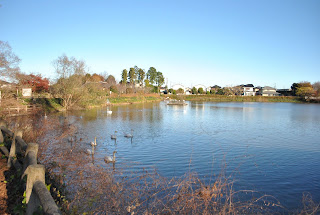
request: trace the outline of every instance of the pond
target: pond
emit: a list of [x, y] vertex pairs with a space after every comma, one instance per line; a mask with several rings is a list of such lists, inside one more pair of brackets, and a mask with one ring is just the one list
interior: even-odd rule
[[[155, 103], [136, 104], [125, 106], [115, 106], [111, 108], [112, 114], [107, 114], [107, 108], [97, 110], [83, 111], [68, 113], [70, 119], [80, 127], [87, 137], [87, 142], [92, 141], [96, 135], [98, 144], [96, 148], [95, 163], [104, 166], [103, 157], [117, 151], [117, 160], [116, 167], [128, 172], [138, 172], [144, 169], [155, 169], [162, 175], [168, 177], [179, 177], [189, 172], [196, 172], [200, 178], [209, 183], [223, 170], [235, 183], [235, 189], [249, 189], [274, 196], [287, 208], [297, 208], [301, 202], [303, 192], [310, 192], [314, 201], [320, 202], [320, 104], [268, 103], [224, 103], [202, 102], [188, 102], [188, 106], [168, 106], [165, 102]], [[117, 141], [111, 140], [110, 136], [117, 130]], [[133, 139], [124, 137], [124, 133], [130, 133], [132, 128]]]

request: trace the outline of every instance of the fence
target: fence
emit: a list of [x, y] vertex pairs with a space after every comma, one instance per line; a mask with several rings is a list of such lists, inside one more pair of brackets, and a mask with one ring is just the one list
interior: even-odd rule
[[[21, 170], [23, 174], [22, 177], [27, 176], [26, 191], [27, 215], [32, 214], [36, 211], [39, 206], [41, 205], [45, 214], [56, 215], [61, 214], [61, 212], [56, 204], [53, 199], [45, 184], [45, 169], [44, 165], [37, 164], [37, 156], [39, 145], [36, 143], [30, 143], [26, 144], [22, 137], [22, 131], [17, 129], [13, 132], [7, 128], [6, 122], [0, 119], [0, 143], [4, 143], [4, 138], [3, 134], [9, 136], [7, 137], [12, 137], [12, 141], [11, 146], [9, 151], [5, 146], [0, 146], [1, 151], [8, 157], [8, 167], [14, 166], [17, 171]], [[24, 158], [22, 163], [18, 162], [17, 155], [22, 155]]]
[[32, 113], [39, 109], [41, 107], [34, 105], [27, 105], [23, 106], [9, 107], [5, 107], [0, 111], [2, 112], [12, 116], [13, 115], [20, 115]]

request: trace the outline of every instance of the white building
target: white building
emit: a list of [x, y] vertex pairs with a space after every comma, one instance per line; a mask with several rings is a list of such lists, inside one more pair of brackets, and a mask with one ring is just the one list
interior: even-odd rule
[[185, 94], [188, 95], [193, 94], [191, 93], [192, 89], [188, 87], [186, 88], [185, 89]]
[[243, 95], [246, 96], [255, 96], [256, 94], [255, 89], [254, 91], [254, 86], [251, 84], [246, 84], [248, 85], [244, 85], [243, 88]]

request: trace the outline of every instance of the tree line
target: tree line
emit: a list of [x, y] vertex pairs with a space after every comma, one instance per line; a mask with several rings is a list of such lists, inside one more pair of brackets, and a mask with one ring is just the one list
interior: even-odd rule
[[[160, 93], [160, 88], [164, 83], [164, 75], [154, 67], [150, 67], [147, 71], [137, 66], [122, 70], [121, 75], [121, 80], [118, 84], [114, 76], [106, 74], [90, 74], [88, 67], [84, 61], [64, 55], [60, 56], [52, 62], [57, 78], [55, 82], [50, 85], [49, 80], [40, 75], [32, 74], [26, 74], [20, 71], [19, 64], [21, 60], [14, 54], [10, 45], [6, 42], [0, 41], [0, 75], [16, 82], [20, 86], [27, 86], [32, 88], [33, 92], [42, 93], [49, 93], [52, 97], [61, 99], [61, 105], [67, 109], [76, 105], [80, 106], [93, 105], [103, 103], [111, 93], [117, 94], [130, 93]], [[320, 81], [313, 84], [309, 82], [301, 82], [299, 83], [293, 83], [291, 87], [292, 90], [291, 95], [306, 98], [314, 96], [320, 96]], [[242, 86], [230, 87], [221, 87], [215, 84], [209, 92], [202, 88], [196, 89], [194, 86], [191, 90], [191, 94], [204, 94], [231, 95], [241, 95]], [[174, 90], [170, 88], [167, 92], [175, 94], [184, 93], [183, 89]]]
[[161, 71], [157, 71], [155, 67], [150, 67], [146, 73], [144, 69], [135, 66], [129, 69], [129, 73], [125, 68], [121, 73], [122, 80], [118, 83], [113, 75], [95, 73], [91, 75], [85, 61], [76, 59], [75, 57], [69, 57], [65, 55], [60, 56], [52, 62], [57, 79], [50, 84], [49, 80], [39, 74], [26, 74], [22, 72], [19, 67], [20, 59], [14, 54], [10, 45], [6, 42], [0, 41], [0, 73], [1, 77], [14, 82], [21, 87], [31, 87], [33, 92], [40, 93], [46, 93], [55, 98], [59, 98], [61, 102], [61, 105], [67, 109], [73, 106], [85, 106], [89, 104], [93, 105], [103, 103], [110, 94], [111, 93], [117, 94], [142, 92], [140, 93], [159, 93], [159, 88], [164, 82], [164, 77]]
[[123, 69], [121, 76], [122, 78], [120, 83], [126, 85], [128, 84], [148, 87], [154, 87], [154, 91], [158, 93], [160, 86], [164, 85], [164, 80], [165, 80], [163, 75], [162, 72], [158, 71], [154, 67], [150, 67], [148, 71], [146, 73], [144, 69], [143, 69], [136, 66], [129, 68], [129, 73], [127, 69]]

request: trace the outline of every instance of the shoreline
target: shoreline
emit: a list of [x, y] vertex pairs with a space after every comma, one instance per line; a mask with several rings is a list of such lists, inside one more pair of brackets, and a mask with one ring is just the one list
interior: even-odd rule
[[[34, 104], [39, 104], [41, 111], [46, 113], [55, 112], [61, 112], [77, 110], [89, 110], [97, 108], [101, 108], [110, 106], [122, 106], [143, 103], [157, 102], [165, 100], [168, 98], [173, 99], [189, 101], [200, 102], [251, 102], [274, 103], [298, 103], [303, 104], [320, 103], [320, 101], [313, 101], [315, 100], [307, 101], [303, 100], [299, 97], [287, 96], [268, 97], [256, 96], [237, 96], [215, 95], [181, 95], [165, 94], [161, 95], [157, 94], [142, 94], [138, 95], [134, 94], [125, 94], [115, 97], [107, 97], [108, 102], [98, 105], [90, 105], [85, 107], [81, 107], [76, 105], [67, 110], [58, 103], [56, 98], [52, 99], [43, 98], [41, 99], [38, 98], [37, 102]], [[24, 112], [23, 115], [27, 115]], [[32, 112], [28, 114], [33, 114]]]
[[283, 96], [279, 97], [271, 97], [251, 96], [240, 96], [210, 95], [165, 95], [171, 99], [175, 99], [182, 100], [191, 101], [212, 102], [261, 102], [266, 103], [270, 102], [277, 103], [275, 102], [281, 103], [285, 102], [292, 103], [311, 103], [313, 102], [302, 101], [300, 98], [296, 97], [287, 97]]

